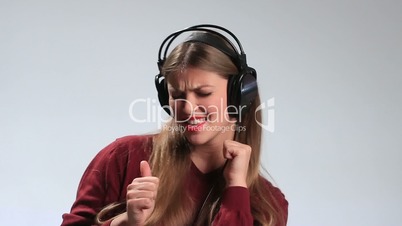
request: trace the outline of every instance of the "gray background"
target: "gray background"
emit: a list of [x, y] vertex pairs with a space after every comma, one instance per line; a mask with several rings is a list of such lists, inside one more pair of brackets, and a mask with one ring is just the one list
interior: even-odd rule
[[[401, 225], [402, 187], [401, 91], [402, 53], [402, 1], [345, 0], [339, 1], [285, 1], [133, 1], [22, 1], [0, 0], [0, 202], [0, 225], [60, 225], [62, 212], [68, 212], [74, 199], [78, 182], [88, 163], [100, 149], [118, 137], [155, 131], [158, 123], [133, 123], [128, 113], [130, 103], [137, 98], [156, 98], [152, 79], [156, 72], [157, 51], [162, 40], [173, 31], [199, 23], [216, 23], [228, 28], [238, 35], [248, 56], [249, 65], [257, 68], [263, 102], [275, 97], [275, 133], [265, 132], [263, 163], [289, 200], [289, 226], [366, 226]], [[137, 117], [145, 117], [145, 108], [136, 108]]]

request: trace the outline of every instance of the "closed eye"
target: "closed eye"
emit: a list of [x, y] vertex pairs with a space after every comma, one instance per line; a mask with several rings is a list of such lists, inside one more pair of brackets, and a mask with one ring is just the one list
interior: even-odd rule
[[197, 95], [201, 97], [206, 97], [211, 95], [213, 93], [211, 92], [198, 92]]

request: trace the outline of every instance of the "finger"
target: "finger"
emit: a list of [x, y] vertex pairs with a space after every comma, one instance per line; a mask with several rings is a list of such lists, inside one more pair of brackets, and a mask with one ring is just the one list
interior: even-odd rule
[[148, 209], [152, 208], [154, 201], [152, 199], [146, 198], [136, 198], [138, 199], [133, 199], [127, 200], [128, 209], [132, 209], [130, 208], [137, 209]]
[[156, 196], [156, 192], [154, 191], [128, 191], [126, 197], [127, 200], [135, 199], [146, 198], [150, 199], [155, 200]]
[[155, 177], [149, 177], [145, 178], [149, 180], [145, 181], [140, 179], [145, 179], [143, 178], [136, 178], [132, 183], [127, 186], [127, 190], [137, 190], [152, 191], [156, 191], [158, 188], [159, 179]]
[[237, 153], [234, 149], [227, 149], [224, 154], [224, 157], [227, 159], [231, 159], [235, 158], [238, 154]]
[[234, 158], [237, 154], [237, 150], [235, 149], [238, 149], [237, 145], [231, 141], [229, 140], [228, 140], [224, 142], [224, 147], [223, 149], [224, 153], [223, 153], [225, 158], [230, 159]]
[[228, 140], [224, 142], [224, 146], [223, 151], [224, 157], [228, 159], [232, 159], [239, 155], [250, 154], [251, 150], [250, 146], [239, 143], [235, 141]]
[[151, 169], [147, 161], [141, 161], [140, 164], [140, 168], [141, 176], [143, 177], [152, 176]]

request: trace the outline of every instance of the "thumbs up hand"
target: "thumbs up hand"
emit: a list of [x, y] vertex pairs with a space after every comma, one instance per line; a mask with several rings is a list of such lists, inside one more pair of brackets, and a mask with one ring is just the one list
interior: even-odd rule
[[149, 217], [154, 209], [157, 192], [159, 183], [159, 179], [157, 177], [153, 177], [150, 167], [147, 161], [141, 161], [140, 166], [141, 177], [135, 178], [132, 182], [127, 188], [127, 197], [126, 195], [127, 203], [127, 209], [128, 225], [144, 225], [144, 223]]

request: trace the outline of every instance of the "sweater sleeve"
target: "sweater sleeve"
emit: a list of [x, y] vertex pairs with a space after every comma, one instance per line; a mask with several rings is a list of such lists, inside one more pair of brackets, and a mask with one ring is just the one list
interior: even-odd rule
[[[251, 207], [250, 194], [248, 189], [243, 187], [229, 187], [224, 190], [222, 200], [221, 207], [214, 219], [212, 225], [215, 226], [233, 225], [234, 226], [250, 226], [254, 225], [254, 219], [251, 213]], [[272, 193], [273, 197], [273, 202], [277, 203], [278, 213], [280, 213], [283, 219], [282, 223], [279, 222], [275, 225], [279, 226], [286, 225], [288, 216], [288, 203], [280, 189], [274, 186], [269, 182], [267, 180], [263, 179], [265, 187]]]
[[[62, 226], [79, 225], [86, 226], [95, 225], [95, 215], [106, 205], [105, 201], [107, 192], [116, 189], [109, 186], [117, 184], [116, 181], [107, 181], [108, 171], [117, 171], [115, 162], [114, 160], [117, 147], [117, 143], [112, 143], [98, 153], [90, 163], [86, 169], [81, 179], [78, 187], [76, 199], [71, 209], [70, 213], [63, 214], [63, 219]], [[114, 180], [119, 180], [117, 177], [115, 178], [108, 178]]]
[[[288, 215], [288, 208], [289, 204], [285, 196], [280, 189], [274, 186], [269, 182], [266, 179], [265, 181], [265, 185], [272, 191], [273, 197], [277, 203], [279, 208], [279, 212], [281, 213], [283, 220], [284, 225], [287, 225]], [[276, 225], [281, 226], [280, 222]]]
[[[139, 162], [145, 158], [143, 154], [143, 143], [144, 139], [140, 139], [136, 137], [128, 137], [126, 138], [120, 138], [103, 149], [95, 156], [86, 169], [81, 179], [78, 187], [76, 199], [71, 208], [70, 213], [66, 213], [62, 215], [63, 220], [61, 226], [90, 226], [95, 225], [95, 217], [100, 210], [112, 203], [117, 203], [125, 201], [127, 186], [133, 179], [139, 175]], [[106, 221], [102, 226], [109, 226], [112, 221]]]
[[222, 226], [226, 225], [237, 226], [253, 226], [253, 217], [251, 214], [249, 192], [247, 188], [243, 187], [227, 187], [223, 193], [221, 207], [214, 220], [212, 224], [214, 226]]

